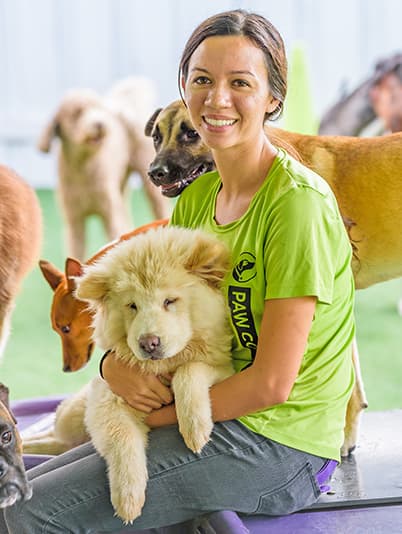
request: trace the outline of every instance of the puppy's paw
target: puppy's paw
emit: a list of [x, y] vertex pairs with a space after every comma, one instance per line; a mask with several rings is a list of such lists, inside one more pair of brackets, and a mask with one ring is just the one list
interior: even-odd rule
[[196, 453], [200, 453], [202, 449], [206, 444], [209, 441], [213, 426], [213, 422], [211, 418], [203, 418], [194, 416], [191, 421], [187, 421], [186, 424], [180, 424], [179, 429], [188, 448]]
[[122, 519], [125, 524], [131, 524], [141, 513], [145, 500], [145, 491], [136, 491], [134, 488], [122, 490], [121, 488], [117, 490], [111, 491], [111, 501], [116, 515]]

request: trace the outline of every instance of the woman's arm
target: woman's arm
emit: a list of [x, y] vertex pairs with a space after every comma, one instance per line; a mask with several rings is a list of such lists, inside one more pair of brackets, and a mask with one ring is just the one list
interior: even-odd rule
[[[275, 299], [266, 301], [260, 332], [256, 356], [253, 365], [244, 370], [213, 386], [210, 392], [214, 421], [223, 421], [233, 419], [273, 405], [285, 402], [288, 398], [298, 373], [305, 350], [315, 311], [316, 297], [301, 297], [299, 298]], [[152, 427], [162, 426], [177, 423], [174, 405], [152, 411], [145, 421]]]

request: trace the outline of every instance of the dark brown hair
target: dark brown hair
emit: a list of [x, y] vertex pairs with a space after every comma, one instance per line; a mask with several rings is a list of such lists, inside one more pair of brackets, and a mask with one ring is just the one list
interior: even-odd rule
[[279, 101], [277, 108], [272, 112], [266, 114], [265, 120], [274, 120], [281, 115], [287, 90], [287, 62], [284, 44], [281, 36], [277, 29], [263, 16], [238, 9], [239, 10], [226, 11], [210, 17], [203, 22], [193, 31], [184, 48], [179, 67], [179, 89], [181, 94], [181, 77], [187, 78], [190, 59], [197, 48], [206, 38], [214, 36], [228, 36], [237, 35], [246, 37], [263, 52], [268, 72], [268, 81], [273, 97]]

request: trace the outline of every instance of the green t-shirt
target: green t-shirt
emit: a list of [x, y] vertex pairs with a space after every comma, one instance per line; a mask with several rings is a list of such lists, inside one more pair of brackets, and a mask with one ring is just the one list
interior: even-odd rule
[[326, 458], [340, 459], [340, 450], [343, 440], [346, 408], [354, 383], [351, 348], [354, 331], [354, 285], [351, 267], [351, 246], [334, 196], [328, 184], [320, 177], [280, 150], [263, 185], [253, 198], [247, 211], [240, 219], [225, 225], [218, 225], [214, 220], [216, 197], [221, 185], [220, 178], [217, 172], [206, 173], [184, 190], [175, 207], [170, 224], [192, 228], [201, 228], [216, 235], [228, 244], [232, 252], [232, 269], [226, 278], [224, 288], [228, 299], [234, 336], [233, 357], [235, 370], [240, 371], [252, 363], [255, 354], [264, 306], [267, 299], [294, 297], [313, 295], [317, 297], [316, 309], [306, 349], [298, 375], [287, 401], [239, 418], [241, 422], [253, 431], [285, 445]]

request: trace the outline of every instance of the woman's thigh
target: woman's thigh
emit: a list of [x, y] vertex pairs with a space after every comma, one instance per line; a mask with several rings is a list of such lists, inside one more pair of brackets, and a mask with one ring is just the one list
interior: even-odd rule
[[199, 454], [192, 453], [185, 445], [176, 426], [165, 427], [151, 431], [147, 453], [149, 477], [146, 494], [146, 501], [141, 515], [131, 527], [125, 527], [119, 518], [115, 517], [111, 504], [105, 463], [89, 443], [29, 471], [33, 484], [33, 496], [30, 501], [13, 506], [4, 512], [11, 534], [116, 532], [159, 527], [191, 519], [209, 512], [226, 509], [247, 513], [283, 514], [292, 512], [314, 502], [320, 493], [313, 474], [322, 467], [322, 459], [285, 447], [249, 431], [237, 421], [216, 424], [210, 441]]

